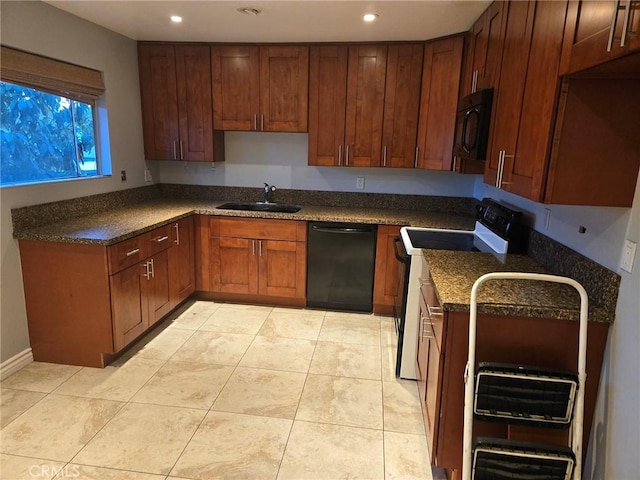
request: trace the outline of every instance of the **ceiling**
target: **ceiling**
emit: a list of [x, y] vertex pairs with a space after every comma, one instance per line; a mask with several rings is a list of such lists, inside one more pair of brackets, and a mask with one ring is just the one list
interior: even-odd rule
[[[487, 0], [457, 1], [364, 1], [358, 0], [336, 1], [301, 0], [293, 1], [270, 0], [254, 1], [221, 0], [199, 1], [61, 0], [44, 0], [53, 6], [136, 40], [214, 42], [307, 42], [425, 40], [467, 31], [491, 2]], [[242, 14], [236, 10], [241, 7], [256, 7], [263, 11], [257, 16]], [[377, 13], [379, 17], [374, 23], [365, 23], [361, 16], [367, 12]], [[172, 14], [184, 17], [182, 23], [172, 23], [169, 18]]]

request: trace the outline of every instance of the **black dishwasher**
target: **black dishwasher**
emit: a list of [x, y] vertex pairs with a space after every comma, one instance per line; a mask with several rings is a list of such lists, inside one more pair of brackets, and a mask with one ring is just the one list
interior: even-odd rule
[[324, 222], [309, 222], [308, 227], [307, 297], [307, 304], [311, 307], [372, 312], [372, 303], [375, 256], [377, 225]]

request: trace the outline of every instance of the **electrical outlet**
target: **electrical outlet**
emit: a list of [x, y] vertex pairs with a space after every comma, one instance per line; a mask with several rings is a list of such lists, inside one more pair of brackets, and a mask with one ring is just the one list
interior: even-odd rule
[[126, 182], [127, 180], [126, 170], [121, 170], [121, 182]]
[[146, 169], [144, 171], [144, 176], [145, 182], [152, 182], [153, 180], [150, 170]]
[[627, 239], [624, 244], [623, 249], [621, 263], [621, 269], [631, 273], [635, 256], [637, 245], [637, 243]]
[[356, 189], [363, 190], [365, 186], [365, 178], [363, 177], [357, 177], [356, 180]]
[[544, 226], [545, 230], [549, 230], [551, 214], [551, 210], [549, 208], [545, 208], [544, 213]]

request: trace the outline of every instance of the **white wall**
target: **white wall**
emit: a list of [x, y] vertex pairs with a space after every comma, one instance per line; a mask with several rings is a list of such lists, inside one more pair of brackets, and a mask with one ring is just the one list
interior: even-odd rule
[[213, 171], [210, 164], [162, 162], [154, 169], [155, 178], [165, 183], [260, 187], [265, 182], [284, 188], [306, 190], [355, 191], [356, 177], [365, 177], [365, 192], [454, 196], [472, 197], [475, 176], [457, 174], [450, 172], [442, 172], [394, 168], [313, 167], [307, 165], [307, 154], [308, 134], [249, 132], [225, 132], [226, 162], [216, 163]]
[[[12, 237], [11, 208], [60, 200], [144, 185], [143, 173], [144, 169], [140, 102], [136, 42], [61, 11], [42, 2], [4, 2], [0, 3], [1, 13], [1, 44], [104, 71], [106, 90], [102, 103], [108, 110], [108, 123], [100, 133], [108, 135], [112, 167], [116, 175], [109, 177], [61, 182], [32, 186], [0, 188], [1, 252], [0, 307], [0, 361], [4, 361], [29, 347], [22, 278], [17, 243]], [[118, 172], [123, 169], [127, 170], [128, 181], [121, 184]]]

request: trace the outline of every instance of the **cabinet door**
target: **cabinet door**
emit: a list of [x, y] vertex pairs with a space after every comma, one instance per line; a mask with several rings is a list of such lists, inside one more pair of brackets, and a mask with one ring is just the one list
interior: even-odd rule
[[211, 48], [212, 62], [214, 125], [215, 130], [228, 130], [249, 131], [258, 129], [259, 97], [259, 65], [260, 59], [258, 46], [215, 46]]
[[507, 2], [497, 1], [490, 5], [481, 18], [482, 22], [476, 24], [473, 31], [475, 39], [474, 43], [473, 70], [476, 72], [475, 91], [480, 89], [491, 88], [497, 85], [503, 60], [502, 54], [505, 35], [507, 11], [510, 6]]
[[259, 264], [258, 293], [262, 295], [304, 298], [306, 294], [306, 243], [300, 242], [265, 240], [255, 240], [258, 244]]
[[420, 168], [438, 170], [451, 170], [453, 145], [455, 130], [459, 84], [462, 57], [463, 37], [457, 37], [426, 44], [425, 49], [419, 124], [418, 129], [418, 159], [417, 166]]
[[[612, 59], [640, 49], [640, 7], [637, 2], [632, 2], [631, 9], [628, 13], [628, 23], [624, 46], [620, 45], [627, 10], [617, 8], [618, 2], [624, 7], [625, 1], [616, 2], [612, 0], [598, 1], [569, 1], [569, 8], [567, 17], [561, 74], [572, 73], [598, 65]], [[611, 48], [608, 47], [612, 23], [616, 15], [614, 37], [611, 42]]]
[[176, 77], [176, 63], [174, 47], [169, 45], [138, 45], [142, 105], [144, 146], [145, 158], [149, 160], [172, 160], [177, 158], [179, 134]]
[[312, 46], [310, 50], [309, 109], [309, 127], [308, 164], [322, 166], [337, 166], [342, 165], [344, 157], [346, 97], [348, 48], [343, 46]]
[[382, 151], [382, 167], [414, 167], [418, 122], [418, 117], [423, 58], [423, 44], [406, 44], [400, 45], [394, 44], [389, 46], [388, 51], [386, 83], [384, 102], [384, 113]]
[[168, 255], [168, 251], [164, 250], [150, 258], [152, 275], [148, 281], [143, 279], [143, 297], [145, 297], [148, 304], [149, 325], [153, 324], [169, 313], [172, 307], [170, 301], [169, 276]]
[[381, 150], [387, 51], [387, 47], [378, 45], [349, 46], [348, 74], [345, 145], [345, 166], [368, 167], [381, 165]]
[[300, 46], [274, 46], [272, 47], [260, 47], [260, 116], [258, 129], [263, 131], [286, 132], [307, 132], [308, 105], [309, 47]]
[[513, 153], [514, 157], [505, 157], [503, 177], [503, 189], [538, 202], [542, 201], [547, 172], [548, 156], [552, 144], [554, 119], [559, 81], [558, 74], [564, 29], [564, 21], [567, 5], [566, 0], [552, 2], [531, 2], [536, 7], [525, 83], [518, 130], [517, 144], [515, 152], [507, 150], [507, 153]]
[[214, 162], [212, 109], [211, 55], [209, 46], [175, 46], [179, 133], [179, 156], [180, 160]]
[[137, 263], [110, 277], [111, 304], [112, 312], [114, 351], [119, 351], [144, 332], [148, 327], [148, 314], [146, 302], [143, 302], [142, 283], [148, 280], [143, 276], [146, 271], [145, 263]]
[[253, 294], [258, 293], [258, 282], [257, 241], [253, 239], [228, 237], [214, 237], [210, 239], [211, 275], [211, 287], [213, 292]]
[[172, 225], [172, 237], [171, 235], [172, 246], [169, 250], [169, 276], [171, 301], [172, 309], [195, 291], [195, 269], [194, 246], [194, 217], [190, 216]]
[[400, 226], [379, 225], [377, 235], [375, 269], [373, 304], [374, 313], [385, 314], [392, 314], [396, 293], [398, 289], [398, 267], [399, 263], [395, 256], [394, 243], [394, 239], [400, 235]]
[[484, 182], [499, 187], [506, 186], [510, 180], [505, 178], [500, 179], [498, 174], [500, 169], [507, 171], [511, 170], [516, 149], [530, 48], [535, 7], [535, 2], [511, 2], [509, 6], [509, 11], [504, 45], [503, 60], [499, 83], [496, 88], [492, 118], [492, 124], [484, 176]]
[[426, 340], [427, 344], [426, 348], [427, 364], [424, 404], [424, 411], [425, 427], [428, 447], [431, 454], [431, 462], [435, 463], [436, 458], [441, 392], [442, 373], [443, 369], [442, 355], [436, 343], [431, 324], [427, 323], [425, 327], [432, 330], [427, 334], [431, 336]]

